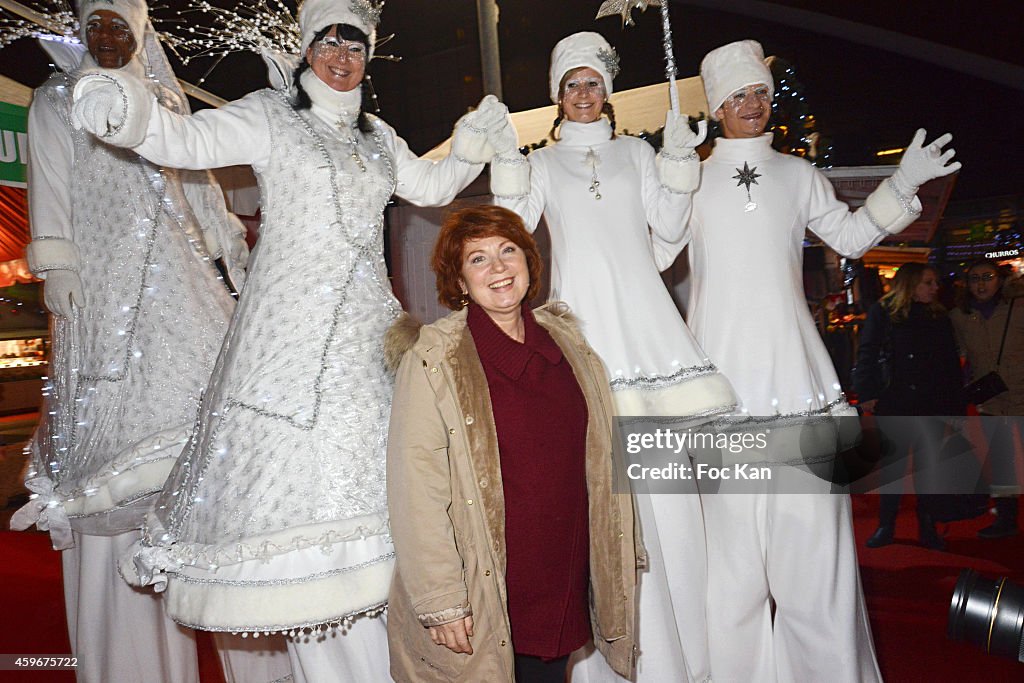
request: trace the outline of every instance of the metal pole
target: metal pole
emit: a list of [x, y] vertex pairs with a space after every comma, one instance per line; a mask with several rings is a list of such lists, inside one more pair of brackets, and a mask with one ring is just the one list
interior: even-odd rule
[[[26, 20], [34, 23], [49, 31], [57, 31], [60, 27], [55, 27], [48, 23], [45, 16], [13, 0], [0, 0], [0, 8], [8, 11]], [[227, 103], [225, 99], [179, 78], [178, 81], [185, 93], [214, 107], [219, 107]]]
[[484, 94], [494, 94], [498, 99], [502, 99], [502, 90], [498, 28], [499, 12], [496, 0], [477, 0], [478, 27], [480, 44]]

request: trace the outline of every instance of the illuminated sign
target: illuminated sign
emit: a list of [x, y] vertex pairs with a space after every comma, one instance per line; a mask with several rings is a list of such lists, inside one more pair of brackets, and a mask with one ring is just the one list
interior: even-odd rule
[[998, 251], [994, 251], [985, 253], [985, 258], [992, 259], [1016, 257], [1020, 255], [1020, 248], [1016, 248], [1012, 249]]

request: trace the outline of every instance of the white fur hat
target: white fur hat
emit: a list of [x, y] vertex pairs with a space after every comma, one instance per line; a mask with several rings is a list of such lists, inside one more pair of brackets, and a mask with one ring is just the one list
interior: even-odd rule
[[607, 94], [611, 95], [613, 91], [612, 80], [619, 72], [619, 59], [615, 51], [600, 34], [593, 32], [579, 32], [562, 39], [556, 45], [552, 51], [549, 76], [551, 100], [557, 105], [561, 81], [567, 72], [575, 68], [586, 67], [592, 68], [602, 76]]
[[316, 33], [328, 26], [336, 24], [347, 24], [360, 29], [369, 37], [368, 51], [372, 57], [376, 38], [376, 30], [384, 3], [371, 0], [305, 0], [299, 8], [298, 16], [301, 38], [300, 58], [304, 57]]
[[148, 14], [149, 10], [145, 0], [84, 0], [79, 3], [80, 9], [79, 15], [80, 35], [83, 45], [88, 45], [87, 32], [88, 19], [96, 10], [107, 10], [115, 13], [126, 21], [134, 37], [136, 48], [135, 55], [141, 50], [146, 29], [149, 19]]
[[701, 74], [712, 118], [719, 119], [715, 113], [732, 93], [745, 87], [758, 84], [768, 85], [774, 97], [774, 80], [764, 58], [762, 46], [755, 40], [742, 40], [725, 45], [713, 50], [706, 55], [701, 64]]

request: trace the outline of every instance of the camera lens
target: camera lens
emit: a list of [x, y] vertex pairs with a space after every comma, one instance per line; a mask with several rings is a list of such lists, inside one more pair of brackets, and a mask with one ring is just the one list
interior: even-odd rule
[[947, 636], [954, 640], [965, 640], [983, 648], [986, 652], [1015, 659], [1024, 663], [1024, 587], [1010, 582], [1004, 577], [994, 580], [986, 579], [973, 570], [965, 569], [961, 573], [953, 593], [950, 607]]

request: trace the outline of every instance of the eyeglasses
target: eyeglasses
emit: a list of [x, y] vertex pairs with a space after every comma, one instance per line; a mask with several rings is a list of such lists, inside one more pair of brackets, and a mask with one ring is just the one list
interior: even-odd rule
[[572, 97], [581, 96], [592, 91], [599, 95], [605, 91], [604, 83], [601, 80], [594, 78], [589, 79], [573, 79], [566, 82], [564, 86], [564, 97]]
[[996, 274], [991, 272], [987, 272], [987, 273], [975, 275], [971, 275], [967, 277], [969, 284], [975, 284], [985, 282], [989, 282], [996, 278]]
[[769, 102], [772, 97], [771, 89], [763, 85], [746, 87], [738, 91], [729, 96], [722, 105], [738, 109], [750, 98], [763, 103]]
[[330, 36], [314, 44], [313, 48], [315, 57], [328, 60], [333, 59], [349, 59], [356, 62], [363, 62], [366, 58], [366, 48], [361, 42], [340, 42]]

